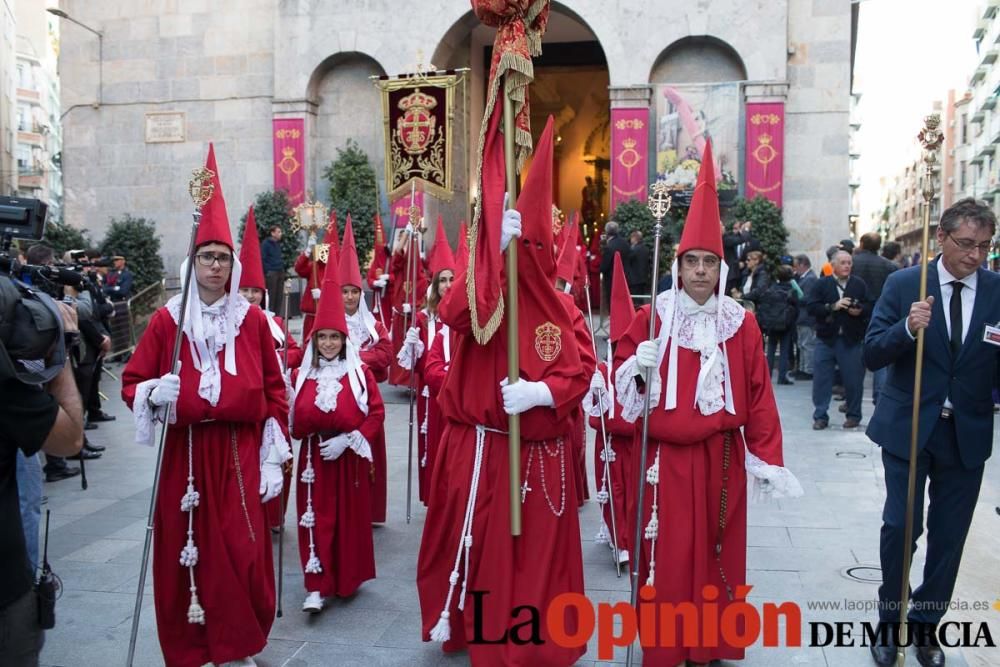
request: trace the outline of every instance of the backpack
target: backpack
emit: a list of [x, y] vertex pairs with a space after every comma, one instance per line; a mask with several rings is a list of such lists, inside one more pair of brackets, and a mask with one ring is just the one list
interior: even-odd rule
[[791, 290], [789, 285], [780, 283], [771, 285], [758, 299], [755, 314], [762, 332], [783, 332], [788, 330], [793, 326], [797, 316], [797, 308], [789, 302]]

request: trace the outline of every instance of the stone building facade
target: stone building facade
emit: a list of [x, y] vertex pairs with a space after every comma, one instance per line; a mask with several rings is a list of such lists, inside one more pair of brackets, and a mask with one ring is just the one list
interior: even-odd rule
[[[489, 68], [483, 50], [492, 42], [492, 31], [478, 24], [466, 1], [441, 2], [431, 12], [427, 4], [374, 0], [318, 2], [303, 0], [156, 0], [122, 3], [63, 0], [61, 9], [103, 32], [103, 104], [94, 107], [99, 65], [96, 41], [81, 31], [64, 31], [60, 56], [64, 118], [64, 175], [66, 220], [100, 234], [109, 217], [128, 212], [157, 220], [169, 266], [174, 266], [184, 246], [191, 207], [185, 189], [191, 169], [203, 162], [208, 140], [214, 141], [231, 220], [235, 222], [257, 193], [272, 188], [272, 119], [286, 117], [305, 118], [307, 184], [321, 199], [327, 188], [320, 173], [350, 137], [367, 152], [382, 177], [382, 125], [378, 94], [368, 77], [405, 72], [421, 59], [443, 68], [470, 67], [459, 127], [468, 140], [460, 152], [455, 198], [440, 205], [451, 236], [469, 209], [468, 171], [482, 116], [484, 80]], [[784, 214], [791, 233], [790, 250], [816, 253], [847, 235], [849, 207], [849, 116], [853, 36], [851, 4], [842, 0], [781, 0], [773, 3], [744, 0], [679, 0], [669, 3], [652, 0], [568, 0], [552, 3], [552, 21], [542, 46], [562, 41], [592, 43], [603, 53], [609, 107], [650, 104], [652, 83], [741, 81], [741, 102], [780, 101], [785, 102]], [[180, 111], [183, 127], [179, 142], [146, 143], [147, 113]]]

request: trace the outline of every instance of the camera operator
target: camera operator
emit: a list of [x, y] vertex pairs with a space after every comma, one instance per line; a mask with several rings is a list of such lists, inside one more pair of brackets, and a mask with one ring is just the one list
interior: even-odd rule
[[[70, 367], [65, 365], [47, 386], [25, 384], [6, 369], [14, 367], [6, 362], [0, 371], [0, 385], [4, 399], [0, 404], [0, 517], [0, 569], [4, 574], [0, 579], [0, 665], [37, 665], [44, 638], [43, 630], [39, 627], [38, 596], [33, 589], [34, 577], [32, 565], [28, 555], [18, 502], [18, 483], [15, 473], [17, 451], [30, 458], [40, 449], [48, 455], [65, 457], [77, 454], [83, 445], [83, 418], [80, 397]], [[58, 303], [66, 332], [77, 330], [76, 313], [69, 304]], [[0, 354], [7, 358], [6, 348], [0, 347]]]
[[88, 287], [94, 306], [96, 320], [107, 340], [101, 347], [101, 353], [97, 358], [94, 370], [94, 376], [88, 392], [84, 391], [84, 407], [87, 422], [91, 424], [114, 421], [116, 417], [103, 412], [100, 396], [100, 382], [103, 372], [104, 359], [111, 349], [111, 322], [115, 309], [103, 290], [105, 275], [108, 271], [109, 261], [102, 258], [101, 252], [95, 249], [86, 250], [86, 263], [83, 270], [90, 280]]

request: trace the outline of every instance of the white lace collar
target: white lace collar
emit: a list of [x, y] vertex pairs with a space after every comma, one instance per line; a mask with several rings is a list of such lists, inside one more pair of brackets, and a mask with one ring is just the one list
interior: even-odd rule
[[327, 360], [321, 357], [318, 367], [310, 367], [308, 374], [308, 379], [314, 379], [317, 383], [316, 397], [314, 402], [317, 408], [326, 413], [334, 411], [337, 406], [337, 398], [342, 388], [341, 380], [348, 371], [348, 365], [346, 361], [341, 359]]

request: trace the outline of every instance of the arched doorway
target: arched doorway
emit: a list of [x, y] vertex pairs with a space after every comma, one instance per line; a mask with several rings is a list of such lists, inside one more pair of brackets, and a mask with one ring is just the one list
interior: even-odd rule
[[710, 36], [690, 36], [678, 40], [663, 50], [652, 67], [649, 80], [651, 84], [666, 83], [706, 83], [740, 81], [746, 80], [747, 76], [745, 64], [737, 52], [726, 42]]
[[381, 107], [379, 93], [368, 77], [384, 75], [384, 71], [379, 63], [365, 54], [356, 52], [343, 52], [329, 56], [313, 72], [308, 85], [308, 98], [318, 109], [311, 129], [311, 140], [307, 143], [311, 148], [310, 185], [317, 199], [327, 201], [329, 184], [323, 177], [324, 170], [337, 158], [338, 150], [344, 148], [349, 140], [353, 140], [367, 155], [380, 181], [380, 191], [384, 192], [382, 131], [380, 114], [371, 112]]
[[[530, 89], [532, 133], [537, 140], [549, 115], [554, 116], [557, 136], [554, 201], [567, 216], [582, 208], [586, 177], [592, 178], [590, 214], [595, 221], [608, 215], [607, 169], [610, 162], [608, 67], [604, 52], [594, 32], [579, 15], [563, 5], [554, 1], [543, 42], [542, 55], [534, 59], [535, 80]], [[456, 145], [456, 150], [464, 150], [469, 157], [467, 182], [474, 181], [475, 151], [484, 112], [484, 99], [495, 31], [481, 24], [472, 12], [468, 12], [445, 33], [430, 59], [438, 69], [469, 67], [467, 90], [465, 146]], [[441, 209], [450, 232], [458, 221], [471, 215], [470, 203], [475, 194], [457, 188], [453, 203], [441, 203]]]

